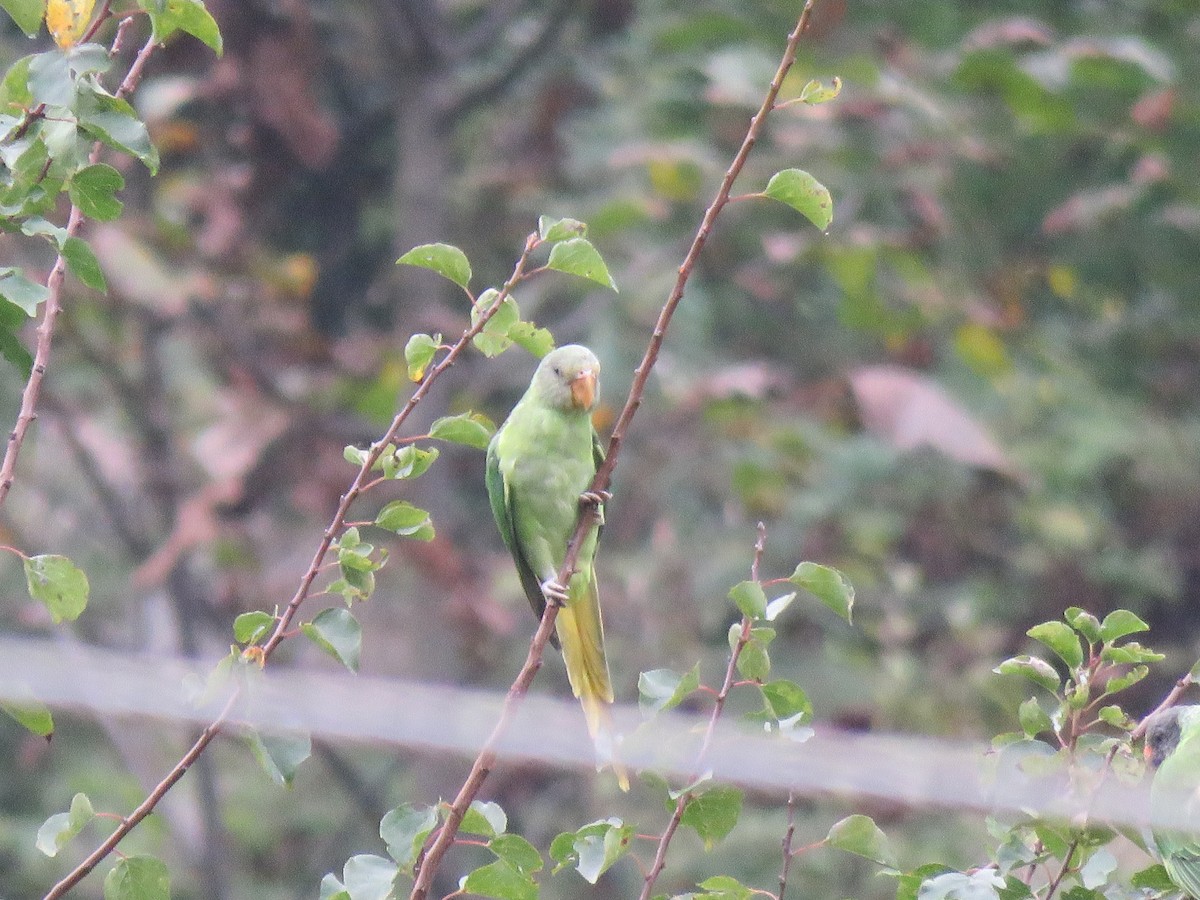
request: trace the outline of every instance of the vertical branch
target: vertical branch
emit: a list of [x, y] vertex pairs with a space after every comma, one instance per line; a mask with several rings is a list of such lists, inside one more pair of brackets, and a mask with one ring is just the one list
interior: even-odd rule
[[795, 831], [795, 796], [794, 791], [789, 790], [787, 804], [787, 827], [781, 843], [782, 855], [782, 866], [779, 878], [779, 887], [777, 900], [784, 900], [791, 863], [794, 855], [792, 848]]
[[[14, 428], [9, 435], [3, 460], [0, 464], [0, 507], [4, 504], [14, 480], [17, 460], [30, 426], [37, 416], [36, 412], [41, 388], [49, 363], [55, 324], [61, 310], [61, 295], [66, 272], [66, 259], [60, 251], [47, 279], [47, 294], [38, 328], [34, 359], [30, 376], [23, 391], [20, 409]], [[124, 96], [131, 92], [139, 82], [150, 57], [157, 46], [150, 37], [138, 53], [116, 92], [117, 96]], [[67, 239], [76, 236], [84, 220], [83, 213], [72, 203], [65, 230]], [[89, 161], [94, 164], [99, 158], [103, 146], [96, 141], [89, 156]], [[89, 33], [93, 33], [109, 10], [107, 2]]]
[[[800, 39], [807, 30], [815, 0], [807, 0], [795, 27], [788, 38], [782, 59], [759, 108], [753, 116], [742, 143], [725, 174], [678, 271], [677, 279], [660, 313], [624, 405], [616, 421], [603, 463], [599, 466], [589, 490], [600, 495], [607, 490], [631, 420], [641, 405], [649, 376], [657, 360], [668, 327], [718, 215], [729, 202], [731, 190], [773, 109], [784, 79], [794, 62]], [[495, 761], [495, 744], [503, 733], [516, 706], [541, 665], [542, 656], [558, 610], [548, 603], [541, 622], [532, 640], [527, 659], [510, 688], [502, 715], [475, 761], [451, 809], [451, 815], [418, 863], [417, 876], [409, 900], [426, 900], [438, 866], [456, 836], [462, 813], [476, 796]], [[584, 505], [556, 581], [566, 585], [575, 572], [582, 546], [595, 522], [596, 506]], [[681, 799], [660, 847], [664, 857], [687, 796]], [[731, 685], [736, 658], [750, 635], [746, 627], [732, 658], [726, 681]], [[647, 897], [662, 866], [662, 858], [656, 858], [656, 866], [647, 877], [642, 896]], [[706, 752], [715, 728], [715, 717], [710, 723], [701, 753]], [[722, 696], [715, 709], [717, 717], [725, 702]]]
[[[731, 651], [722, 685], [717, 695], [696, 760], [691, 781], [695, 781], [701, 771], [726, 702], [736, 676], [737, 664], [741, 654], [750, 639], [753, 623], [749, 616], [743, 616], [738, 640]], [[645, 876], [639, 900], [647, 900], [651, 897], [654, 886], [665, 865], [666, 854], [683, 817], [686, 808], [694, 796], [693, 790], [687, 790], [679, 796], [667, 826], [660, 838], [653, 861]], [[766, 531], [764, 523], [759, 521], [751, 566], [751, 580], [759, 581], [759, 566], [765, 547]]]

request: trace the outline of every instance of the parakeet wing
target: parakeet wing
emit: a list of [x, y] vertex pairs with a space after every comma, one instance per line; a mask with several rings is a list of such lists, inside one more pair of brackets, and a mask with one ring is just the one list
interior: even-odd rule
[[[1164, 760], [1154, 778], [1151, 793], [1152, 807], [1171, 808], [1177, 815], [1181, 811], [1200, 826], [1200, 716], [1193, 716], [1189, 707], [1187, 717], [1181, 720], [1183, 729], [1177, 748]], [[1200, 896], [1200, 838], [1196, 834], [1170, 829], [1155, 829], [1154, 837], [1167, 872], [1176, 885], [1195, 898]]]
[[[523, 552], [515, 528], [516, 515], [513, 495], [505, 481], [500, 464], [497, 442], [494, 440], [488, 445], [485, 480], [492, 512], [505, 543], [513, 557], [523, 589], [536, 615], [540, 619], [545, 611], [545, 601], [540, 582]], [[555, 647], [559, 646], [557, 635], [551, 635], [551, 641]]]

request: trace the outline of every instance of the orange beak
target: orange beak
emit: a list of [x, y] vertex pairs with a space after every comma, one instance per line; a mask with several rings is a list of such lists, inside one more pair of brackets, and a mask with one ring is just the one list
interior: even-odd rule
[[569, 382], [573, 405], [577, 408], [584, 410], [590, 410], [594, 404], [596, 398], [597, 374], [590, 370], [583, 370]]

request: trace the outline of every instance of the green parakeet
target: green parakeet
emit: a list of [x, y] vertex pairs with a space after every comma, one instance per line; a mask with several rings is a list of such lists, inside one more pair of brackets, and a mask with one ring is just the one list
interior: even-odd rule
[[540, 361], [529, 387], [488, 445], [486, 482], [492, 511], [504, 540], [515, 561], [522, 586], [536, 614], [541, 617], [548, 601], [561, 604], [552, 641], [561, 649], [572, 690], [583, 706], [587, 725], [602, 761], [612, 761], [622, 788], [627, 789], [627, 777], [613, 756], [609, 707], [614, 698], [606, 654], [595, 567], [598, 529], [593, 529], [581, 549], [575, 571], [566, 587], [556, 581], [577, 522], [581, 501], [604, 455], [590, 416], [598, 395], [599, 360], [586, 346], [566, 345], [551, 351]]
[[[1144, 751], [1147, 761], [1156, 771], [1151, 787], [1151, 810], [1168, 809], [1175, 815], [1183, 813], [1193, 820], [1200, 831], [1200, 706], [1190, 705], [1170, 708], [1156, 714], [1149, 720], [1145, 737]], [[1154, 827], [1152, 834], [1163, 864], [1171, 880], [1184, 892], [1194, 898], [1200, 898], [1200, 834]]]

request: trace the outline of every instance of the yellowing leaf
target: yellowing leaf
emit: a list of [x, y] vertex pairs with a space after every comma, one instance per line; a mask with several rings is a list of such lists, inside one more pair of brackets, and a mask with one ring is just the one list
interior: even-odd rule
[[49, 31], [60, 48], [66, 49], [75, 45], [83, 35], [90, 21], [96, 0], [47, 0], [45, 19]]

